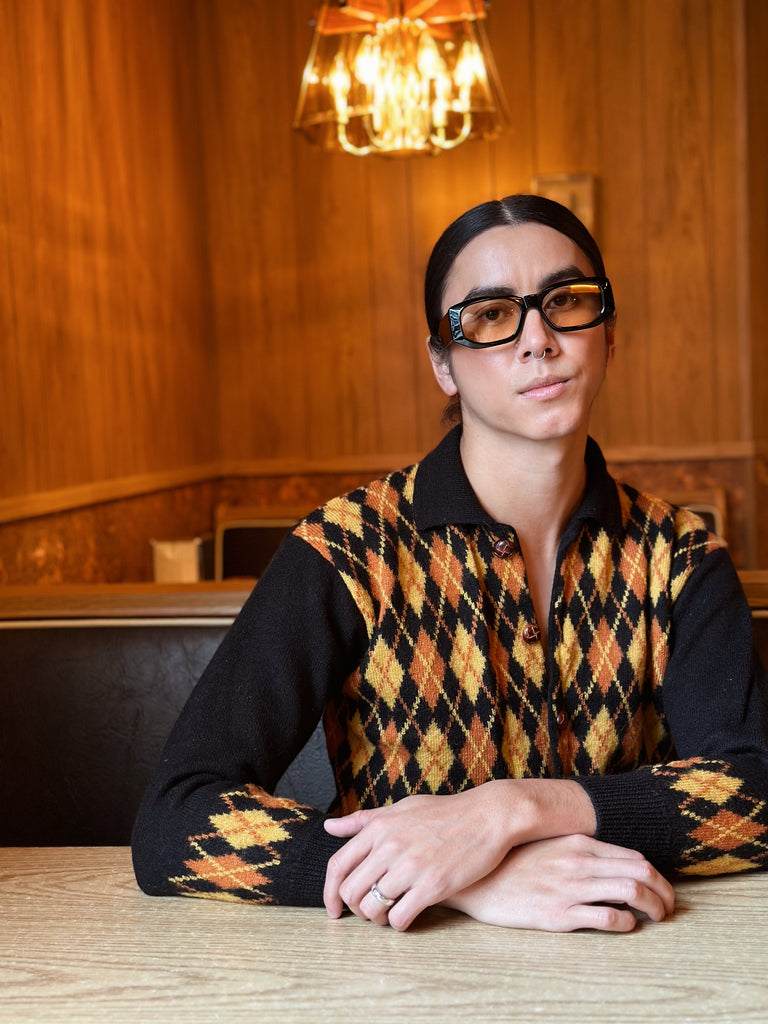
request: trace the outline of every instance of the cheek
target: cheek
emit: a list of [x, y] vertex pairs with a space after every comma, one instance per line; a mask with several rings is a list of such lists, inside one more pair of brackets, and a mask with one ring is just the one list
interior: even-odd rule
[[514, 352], [509, 353], [501, 348], [482, 351], [459, 348], [454, 354], [452, 366], [452, 376], [460, 393], [463, 389], [482, 390], [492, 390], [498, 387], [504, 387], [509, 381], [512, 370], [510, 360], [514, 361]]

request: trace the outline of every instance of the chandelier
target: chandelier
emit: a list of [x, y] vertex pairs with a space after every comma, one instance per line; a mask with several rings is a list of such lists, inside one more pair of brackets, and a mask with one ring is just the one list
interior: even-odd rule
[[473, 138], [493, 138], [504, 124], [503, 101], [483, 26], [489, 4], [486, 0], [324, 0], [315, 20], [314, 37], [304, 71], [294, 125], [314, 144], [360, 156], [375, 153], [393, 155], [440, 153]]

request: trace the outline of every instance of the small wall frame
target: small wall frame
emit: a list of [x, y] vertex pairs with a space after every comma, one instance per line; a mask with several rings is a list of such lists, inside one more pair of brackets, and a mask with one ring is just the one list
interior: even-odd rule
[[593, 235], [596, 228], [596, 177], [590, 174], [557, 174], [555, 175], [540, 175], [532, 178], [531, 187], [533, 193], [556, 201], [569, 208], [584, 224]]

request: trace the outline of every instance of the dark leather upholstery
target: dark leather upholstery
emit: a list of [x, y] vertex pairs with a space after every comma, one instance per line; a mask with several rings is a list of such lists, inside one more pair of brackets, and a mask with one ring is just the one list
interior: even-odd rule
[[[188, 695], [225, 633], [225, 625], [52, 625], [0, 629], [0, 676], [4, 693], [0, 732], [0, 845], [126, 845], [139, 802], [161, 753], [164, 742]], [[279, 784], [279, 792], [316, 805], [329, 804], [335, 792], [321, 727]]]
[[[164, 742], [188, 695], [223, 637], [226, 627], [202, 624], [144, 625], [38, 625], [0, 629], [0, 679], [4, 698], [0, 718], [0, 845], [125, 845], [128, 841], [139, 802], [161, 753]], [[277, 792], [326, 810], [336, 793], [321, 725], [277, 786]], [[768, 665], [768, 618], [754, 617], [755, 640], [764, 665]]]

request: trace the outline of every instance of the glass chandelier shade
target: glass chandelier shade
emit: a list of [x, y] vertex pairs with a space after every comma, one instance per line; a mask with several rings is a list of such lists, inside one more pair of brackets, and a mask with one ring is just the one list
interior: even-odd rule
[[376, 153], [388, 155], [434, 154], [454, 148], [469, 139], [496, 137], [505, 122], [502, 97], [483, 25], [488, 4], [482, 0], [358, 0], [325, 0], [316, 17], [314, 36], [302, 80], [294, 126], [317, 145], [361, 156]]

